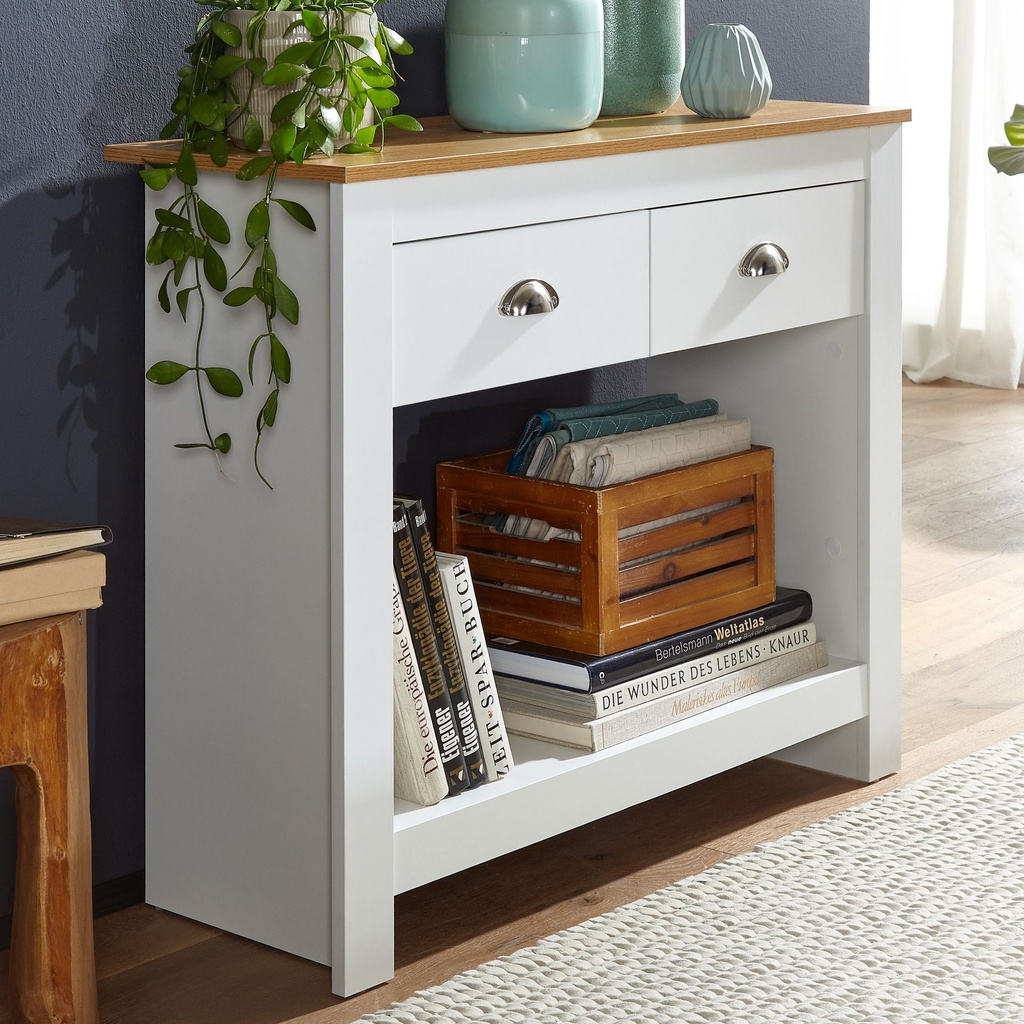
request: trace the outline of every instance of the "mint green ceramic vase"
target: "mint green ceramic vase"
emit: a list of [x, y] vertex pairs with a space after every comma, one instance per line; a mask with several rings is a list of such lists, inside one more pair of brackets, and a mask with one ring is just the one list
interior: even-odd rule
[[604, 93], [601, 116], [645, 114], [659, 112], [672, 105], [680, 96], [680, 77], [683, 65], [682, 27], [683, 23], [683, 0], [603, 0], [605, 37], [604, 46]]
[[590, 125], [600, 113], [604, 81], [602, 0], [447, 0], [445, 16], [445, 74], [449, 113], [459, 125], [470, 130], [513, 133], [552, 132], [581, 129]]
[[743, 24], [710, 24], [700, 30], [692, 43], [682, 75], [681, 86], [683, 100], [690, 109], [704, 117], [715, 118], [746, 118], [767, 104], [773, 86], [771, 76], [756, 36]]

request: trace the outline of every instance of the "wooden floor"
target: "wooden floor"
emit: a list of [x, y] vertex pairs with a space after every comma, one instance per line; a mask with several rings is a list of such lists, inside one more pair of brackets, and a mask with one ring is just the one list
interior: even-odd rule
[[[370, 1011], [560, 929], [648, 893], [755, 845], [893, 788], [1024, 728], [1024, 394], [942, 383], [904, 387], [904, 506], [903, 579], [904, 759], [901, 774], [867, 787], [770, 761], [760, 761], [403, 896], [397, 900], [398, 966], [395, 981], [346, 1001], [331, 996], [328, 970], [142, 905], [96, 921], [101, 1016], [104, 1024], [345, 1024]], [[0, 984], [0, 1024], [10, 1019]], [[457, 885], [458, 900], [447, 898]]]

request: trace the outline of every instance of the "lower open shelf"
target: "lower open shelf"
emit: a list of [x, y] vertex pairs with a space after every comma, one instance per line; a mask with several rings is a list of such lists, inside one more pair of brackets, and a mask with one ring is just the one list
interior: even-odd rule
[[425, 808], [397, 800], [395, 808], [395, 890], [396, 894], [494, 858], [864, 718], [868, 714], [866, 664], [832, 657], [827, 668], [748, 696], [625, 743], [595, 753], [513, 736], [514, 768], [506, 778]]

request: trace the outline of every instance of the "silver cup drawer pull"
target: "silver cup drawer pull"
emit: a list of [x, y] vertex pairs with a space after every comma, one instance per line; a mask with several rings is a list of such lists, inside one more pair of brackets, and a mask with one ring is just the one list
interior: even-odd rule
[[740, 276], [750, 278], [775, 275], [784, 273], [789, 268], [789, 257], [783, 248], [775, 243], [766, 241], [758, 244], [749, 249], [740, 262], [738, 270]]
[[503, 296], [498, 307], [499, 313], [503, 316], [515, 317], [541, 314], [553, 311], [559, 304], [559, 297], [555, 289], [545, 281], [537, 279], [526, 279], [518, 282], [510, 287]]

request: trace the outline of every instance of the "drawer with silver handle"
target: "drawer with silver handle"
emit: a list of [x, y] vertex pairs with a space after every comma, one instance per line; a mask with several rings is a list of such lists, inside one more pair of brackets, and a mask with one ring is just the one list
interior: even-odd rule
[[652, 355], [857, 315], [864, 307], [864, 187], [860, 181], [658, 209], [651, 211]]
[[403, 243], [393, 247], [394, 301], [394, 403], [400, 405], [644, 357], [649, 353], [649, 213], [641, 211]]

